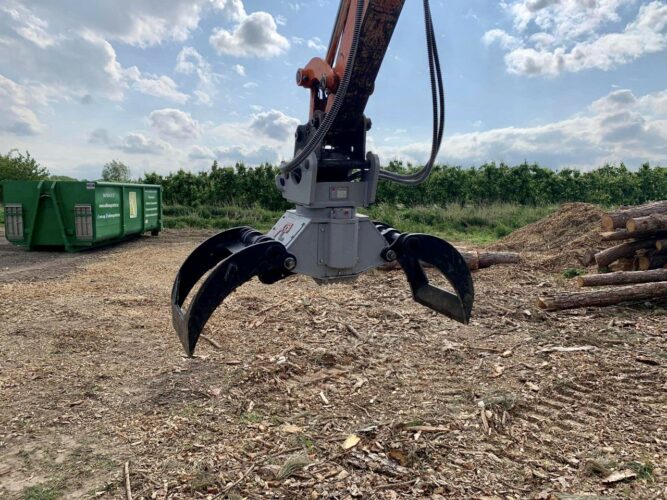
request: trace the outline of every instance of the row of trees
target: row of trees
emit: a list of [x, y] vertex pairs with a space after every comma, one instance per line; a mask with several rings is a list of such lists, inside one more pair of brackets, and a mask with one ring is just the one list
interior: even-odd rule
[[[644, 165], [632, 172], [624, 165], [617, 166], [609, 165], [587, 172], [570, 169], [556, 171], [533, 164], [513, 166], [491, 163], [474, 169], [443, 165], [436, 166], [428, 181], [419, 187], [407, 187], [388, 182], [381, 182], [378, 191], [378, 201], [389, 204], [422, 205], [457, 203], [462, 204], [484, 204], [496, 202], [507, 202], [528, 205], [541, 205], [577, 201], [608, 205], [638, 204], [657, 199], [667, 199], [667, 168]], [[166, 204], [192, 206], [234, 204], [244, 206], [258, 205], [271, 210], [281, 210], [288, 206], [275, 187], [274, 179], [278, 172], [277, 166], [265, 165], [255, 168], [248, 168], [238, 163], [235, 168], [219, 168], [215, 162], [209, 171], [194, 173], [181, 170], [165, 177], [154, 173], [144, 175], [143, 182], [161, 184], [164, 189], [164, 199]], [[412, 169], [396, 162], [388, 166], [391, 170], [407, 173]]]
[[[574, 201], [580, 201], [608, 205], [639, 204], [658, 199], [667, 199], [667, 168], [645, 164], [633, 172], [622, 164], [618, 166], [609, 165], [587, 172], [570, 169], [557, 171], [527, 163], [515, 166], [491, 163], [475, 168], [442, 165], [436, 166], [428, 181], [417, 187], [407, 187], [388, 182], [381, 182], [378, 191], [378, 202], [407, 205], [482, 204], [497, 202], [506, 202], [527, 205], [543, 205]], [[248, 207], [257, 205], [270, 210], [281, 210], [289, 206], [275, 187], [275, 177], [278, 173], [277, 167], [266, 164], [256, 168], [249, 168], [240, 163], [233, 167], [220, 168], [215, 161], [210, 170], [196, 173], [181, 170], [165, 176], [154, 173], [146, 174], [141, 182], [163, 185], [165, 203], [172, 205], [196, 206], [209, 205], [216, 206], [233, 204]], [[13, 150], [6, 154], [0, 154], [0, 180], [27, 180], [56, 179], [29, 154]], [[119, 181], [130, 181], [130, 169], [121, 162], [113, 161], [105, 165], [102, 172], [102, 180]], [[392, 162], [388, 168], [396, 172], [409, 173], [414, 167], [405, 167], [401, 162]]]

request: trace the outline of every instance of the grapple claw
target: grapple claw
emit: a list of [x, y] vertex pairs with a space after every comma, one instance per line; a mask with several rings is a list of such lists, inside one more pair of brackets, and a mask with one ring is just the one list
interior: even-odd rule
[[[474, 287], [472, 277], [467, 263], [455, 247], [443, 240], [432, 235], [402, 233], [384, 224], [376, 223], [378, 229], [390, 245], [384, 254], [389, 254], [401, 264], [412, 290], [414, 299], [419, 303], [461, 323], [468, 324], [471, 315], [474, 299]], [[422, 266], [422, 262], [432, 265], [440, 271], [452, 286], [455, 293], [448, 292], [430, 284], [427, 276]]]
[[[288, 268], [293, 268], [294, 256], [288, 253], [284, 245], [265, 235], [251, 228], [241, 227], [222, 232], [210, 238], [193, 251], [180, 268], [172, 289], [172, 321], [187, 355], [192, 356], [201, 333], [208, 319], [225, 298], [241, 285], [256, 276], [264, 283], [271, 284], [291, 274]], [[212, 269], [185, 312], [183, 306], [185, 300], [198, 281]]]

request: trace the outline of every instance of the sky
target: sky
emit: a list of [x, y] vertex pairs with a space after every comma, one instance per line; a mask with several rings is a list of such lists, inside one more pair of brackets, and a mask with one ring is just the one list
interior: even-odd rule
[[[309, 92], [295, 85], [295, 72], [315, 56], [324, 57], [339, 4], [338, 0], [0, 0], [0, 151], [27, 150], [55, 175], [97, 179], [104, 164], [114, 158], [128, 164], [136, 177], [148, 172], [198, 171], [209, 167], [214, 159], [224, 166], [240, 161], [250, 165], [291, 159], [295, 127], [308, 119]], [[634, 169], [644, 162], [667, 165], [667, 0], [430, 0], [447, 91], [447, 121], [440, 161], [469, 167], [489, 161], [517, 164], [526, 160], [556, 169], [570, 167], [584, 170], [622, 161]], [[421, 0], [407, 0], [365, 114], [373, 119], [368, 148], [379, 154], [383, 163], [396, 159], [414, 163], [423, 162], [430, 154], [431, 102]]]

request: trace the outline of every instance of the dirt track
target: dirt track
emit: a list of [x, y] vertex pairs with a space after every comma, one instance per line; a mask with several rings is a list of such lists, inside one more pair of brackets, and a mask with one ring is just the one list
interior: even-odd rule
[[[563, 493], [588, 493], [615, 498], [661, 498], [667, 496], [667, 315], [665, 303], [548, 314], [534, 310], [534, 297], [570, 286], [558, 275], [540, 273], [533, 259], [518, 267], [495, 268], [476, 273], [477, 300], [472, 326], [462, 327], [413, 304], [401, 271], [369, 274], [352, 284], [319, 287], [307, 278], [293, 278], [271, 288], [253, 282], [240, 289], [212, 319], [208, 336], [222, 348], [200, 341], [196, 359], [185, 359], [170, 324], [169, 292], [177, 267], [201, 238], [201, 234], [172, 233], [158, 238], [145, 238], [110, 249], [80, 255], [30, 254], [0, 245], [0, 497], [22, 498], [32, 485], [71, 497], [124, 498], [122, 467], [128, 461], [134, 498], [187, 498], [226, 495], [233, 498], [422, 498], [556, 498]], [[618, 470], [635, 475], [606, 485], [605, 479]], [[575, 352], [539, 352], [552, 347], [587, 347]], [[352, 433], [362, 439], [350, 450], [342, 445]]]

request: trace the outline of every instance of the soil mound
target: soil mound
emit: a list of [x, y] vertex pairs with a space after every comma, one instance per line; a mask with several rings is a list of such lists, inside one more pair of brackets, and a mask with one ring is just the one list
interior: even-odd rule
[[584, 203], [569, 203], [563, 205], [556, 213], [537, 222], [520, 229], [514, 232], [493, 246], [493, 249], [523, 252], [538, 253], [541, 266], [551, 270], [556, 270], [568, 267], [582, 267], [582, 259], [587, 252], [604, 248], [609, 245], [600, 239], [600, 222], [604, 211], [595, 205]]

